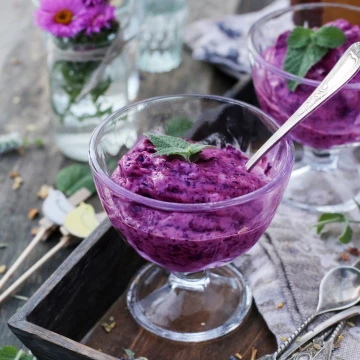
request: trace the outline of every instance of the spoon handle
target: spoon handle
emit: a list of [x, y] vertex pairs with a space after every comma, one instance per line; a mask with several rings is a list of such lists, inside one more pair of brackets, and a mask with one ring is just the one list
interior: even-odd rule
[[250, 159], [247, 163], [246, 166], [247, 171], [250, 171], [264, 155], [272, 149], [282, 138], [307, 117], [307, 116], [338, 91], [349, 81], [356, 75], [360, 68], [360, 41], [350, 46], [347, 50], [341, 57], [334, 67], [321, 83], [303, 104], [299, 108], [262, 146]]
[[301, 324], [297, 330], [289, 337], [286, 340], [286, 341], [281, 344], [274, 354], [275, 355], [274, 358], [276, 359], [287, 349], [289, 345], [291, 345], [294, 341], [305, 328], [315, 319], [318, 314], [316, 313], [315, 313], [309, 317], [305, 322]]

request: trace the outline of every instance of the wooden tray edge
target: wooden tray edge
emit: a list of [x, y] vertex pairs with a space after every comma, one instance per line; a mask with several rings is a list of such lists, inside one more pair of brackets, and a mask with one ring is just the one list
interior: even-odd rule
[[[66, 359], [72, 359], [74, 355], [78, 355], [77, 359], [79, 358], [95, 360], [118, 360], [111, 356], [90, 348], [77, 342], [60, 335], [29, 322], [27, 319], [28, 316], [37, 306], [57, 285], [71, 269], [75, 267], [78, 263], [92, 248], [96, 244], [97, 240], [105, 234], [112, 226], [107, 218], [100, 225], [90, 236], [81, 243], [78, 247], [60, 266], [37, 291], [19, 311], [10, 318], [8, 325], [11, 331], [26, 345], [31, 342], [33, 347], [33, 343], [43, 343], [48, 344], [59, 349], [60, 352], [67, 352], [61, 356], [67, 355]], [[47, 358], [52, 359], [52, 355], [48, 354]], [[42, 352], [47, 350], [43, 348]], [[80, 346], [81, 352], [78, 351]], [[58, 360], [58, 357], [53, 358]]]

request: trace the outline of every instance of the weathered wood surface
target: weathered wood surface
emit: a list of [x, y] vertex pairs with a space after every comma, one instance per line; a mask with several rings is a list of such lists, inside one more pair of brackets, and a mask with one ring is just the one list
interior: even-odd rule
[[[13, 0], [1, 2], [0, 21], [3, 30], [0, 34], [2, 49], [0, 56], [0, 104], [1, 108], [0, 125], [0, 133], [11, 131], [19, 131], [24, 135], [29, 124], [35, 127], [34, 133], [44, 139], [46, 144], [45, 149], [34, 149], [26, 151], [22, 157], [15, 153], [0, 156], [0, 243], [8, 243], [9, 247], [0, 251], [0, 264], [10, 266], [28, 244], [31, 238], [30, 230], [36, 226], [36, 221], [29, 221], [27, 217], [28, 210], [33, 207], [40, 208], [41, 203], [36, 194], [42, 184], [52, 184], [59, 169], [69, 163], [56, 149], [51, 139], [50, 116], [47, 81], [45, 52], [40, 31], [33, 24], [33, 14], [34, 8], [30, 1]], [[193, 61], [189, 53], [185, 52], [183, 62], [180, 68], [168, 74], [155, 75], [143, 74], [139, 98], [176, 93], [211, 93], [222, 94], [228, 85], [222, 74], [206, 64]], [[233, 13], [238, 10], [245, 12], [271, 0], [254, 1], [250, 0], [243, 0], [239, 6], [238, 0], [197, 0], [191, 2], [190, 21], [198, 18], [218, 16]], [[55, 270], [70, 253], [70, 249], [62, 251], [40, 271], [32, 277], [19, 293], [25, 296], [31, 296]], [[11, 299], [0, 307], [0, 345], [11, 344], [20, 346], [19, 342], [7, 327], [7, 320], [23, 305], [22, 301]], [[52, 247], [60, 237], [57, 233], [47, 243], [41, 244], [38, 248], [27, 260], [23, 268], [27, 268]], [[14, 169], [18, 170], [24, 181], [19, 191], [12, 190], [12, 181], [7, 175]]]
[[[228, 359], [231, 354], [240, 353], [244, 359], [250, 359], [253, 346], [257, 349], [259, 357], [275, 349], [275, 341], [258, 312], [255, 309], [240, 327], [223, 338], [199, 344], [178, 343], [161, 339], [138, 326], [126, 308], [126, 288], [130, 278], [144, 262], [139, 256], [120, 239], [113, 228], [106, 222], [101, 225], [61, 266], [42, 288], [10, 321], [11, 328], [33, 352], [39, 360], [80, 360], [84, 359], [105, 360], [117, 360], [123, 355], [125, 347], [150, 360], [215, 360]], [[110, 316], [114, 318], [116, 326], [109, 334], [100, 326], [104, 322], [109, 323]]]

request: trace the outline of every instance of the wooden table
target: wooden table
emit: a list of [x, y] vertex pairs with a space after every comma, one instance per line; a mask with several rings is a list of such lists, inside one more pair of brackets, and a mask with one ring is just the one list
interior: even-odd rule
[[[3, 9], [0, 13], [0, 21], [4, 29], [0, 33], [2, 48], [0, 63], [2, 67], [0, 101], [2, 112], [0, 120], [0, 132], [19, 131], [24, 134], [26, 130], [33, 128], [35, 133], [43, 138], [46, 145], [44, 149], [29, 149], [21, 156], [15, 152], [0, 157], [0, 243], [8, 243], [9, 247], [0, 251], [0, 264], [11, 265], [32, 238], [31, 230], [38, 222], [28, 220], [28, 209], [33, 208], [41, 208], [41, 202], [36, 195], [42, 184], [52, 185], [59, 169], [71, 162], [67, 160], [58, 152], [51, 139], [50, 116], [47, 81], [45, 52], [40, 31], [33, 24], [32, 15], [34, 8], [30, 1], [13, 0], [2, 4]], [[165, 74], [142, 74], [141, 89], [138, 99], [142, 99], [152, 96], [180, 93], [202, 93], [223, 94], [233, 82], [209, 65], [192, 60], [189, 53], [185, 51], [182, 65], [173, 72]], [[243, 0], [239, 6], [238, 0], [197, 0], [191, 2], [190, 21], [204, 17], [219, 16], [236, 12], [245, 12], [270, 2], [272, 0]], [[30, 297], [70, 253], [71, 249], [61, 251], [54, 259], [35, 274], [18, 293]], [[20, 300], [10, 299], [5, 304], [0, 306], [0, 346], [5, 345], [22, 346], [7, 327], [7, 320], [24, 304]], [[260, 346], [264, 349], [274, 347], [274, 341], [264, 322], [258, 314], [257, 310], [253, 310], [252, 318], [246, 321], [256, 322], [253, 328], [253, 342], [246, 344], [246, 349], [238, 349], [250, 359], [251, 345]], [[59, 240], [59, 234], [55, 234], [48, 242], [41, 244], [28, 259], [21, 270], [25, 270], [53, 246]], [[18, 170], [24, 182], [20, 189], [15, 192], [12, 188], [13, 180], [7, 175], [13, 170]], [[95, 197], [92, 202], [99, 208], [99, 202]]]

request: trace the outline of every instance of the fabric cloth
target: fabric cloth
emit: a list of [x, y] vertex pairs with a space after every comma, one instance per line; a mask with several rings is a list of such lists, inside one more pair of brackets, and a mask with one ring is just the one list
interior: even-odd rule
[[250, 66], [248, 56], [246, 36], [252, 24], [261, 17], [271, 12], [285, 7], [289, 5], [289, 0], [278, 0], [259, 11], [238, 15], [231, 15], [218, 19], [202, 19], [189, 25], [186, 30], [184, 40], [186, 45], [192, 50], [192, 54], [195, 59], [212, 63], [218, 65], [226, 72], [238, 78], [238, 72], [250, 72]]
[[[310, 229], [311, 225], [317, 222], [316, 215], [292, 208], [282, 204], [269, 228], [258, 243], [246, 254], [242, 256], [235, 262], [250, 283], [257, 307], [271, 330], [275, 335], [279, 344], [283, 342], [284, 338], [292, 334], [301, 323], [315, 311], [318, 303], [319, 285], [326, 272], [339, 265], [350, 265], [360, 258], [347, 253], [350, 257], [349, 261], [341, 260], [341, 254], [351, 247], [360, 245], [354, 240], [352, 244], [345, 245], [340, 243], [335, 234], [341, 233], [341, 227], [331, 225], [322, 236], [317, 235], [315, 229]], [[355, 327], [346, 326], [342, 333], [344, 337], [339, 348], [333, 352], [333, 360], [360, 360], [360, 317], [351, 319]], [[331, 315], [322, 315], [314, 325], [323, 319]], [[357, 238], [355, 225], [353, 239]]]

